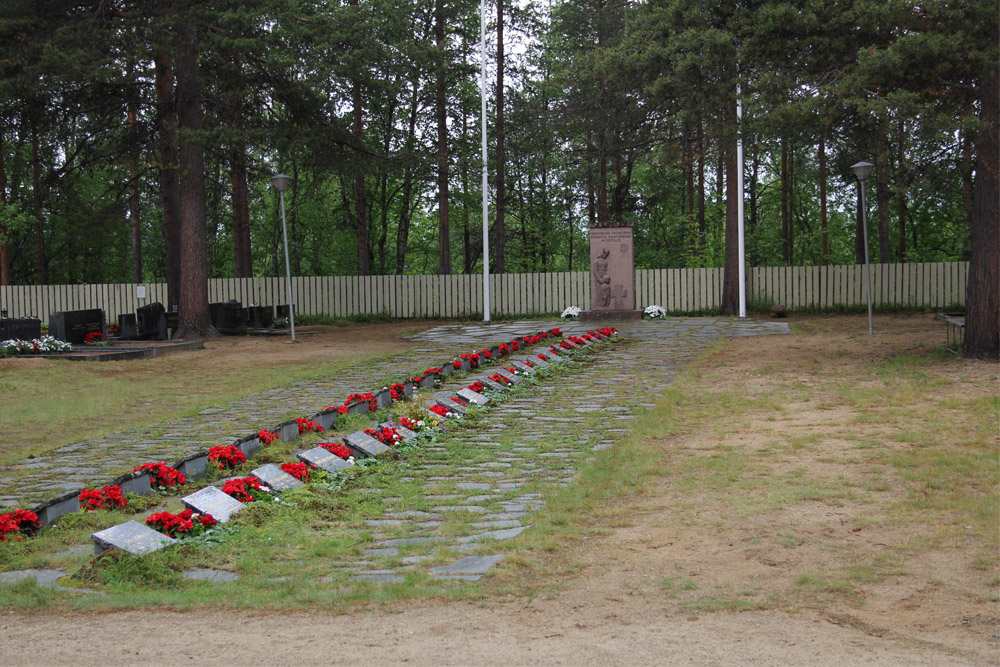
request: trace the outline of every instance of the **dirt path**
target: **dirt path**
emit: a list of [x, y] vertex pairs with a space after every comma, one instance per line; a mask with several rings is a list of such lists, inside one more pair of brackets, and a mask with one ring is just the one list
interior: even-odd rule
[[[950, 402], [996, 397], [998, 365], [944, 358], [918, 367], [913, 382], [931, 383], [935, 391], [904, 409], [892, 394], [908, 396], [910, 376], [895, 374], [881, 387], [871, 365], [907, 363], [904, 358], [943, 343], [944, 330], [928, 316], [878, 318], [879, 336], [868, 338], [864, 318], [806, 318], [797, 322], [797, 336], [736, 340], [705, 360], [696, 382], [717, 395], [717, 424], [695, 428], [681, 422], [675, 435], [648, 440], [667, 455], [661, 483], [623, 508], [616, 520], [563, 547], [573, 568], [561, 575], [558, 590], [532, 600], [499, 595], [477, 603], [436, 600], [380, 606], [339, 615], [322, 612], [261, 615], [225, 612], [131, 612], [97, 615], [7, 615], [0, 617], [0, 653], [5, 664], [412, 664], [804, 664], [983, 665], [1000, 663], [995, 537], [948, 521], [948, 512], [933, 513], [934, 520], [914, 518], [902, 509], [913, 486], [885, 461], [921, 446], [937, 422], [922, 423], [920, 415], [947, 412]], [[852, 400], [852, 391], [887, 396], [883, 414]], [[537, 576], [506, 567], [497, 576], [512, 582]], [[996, 424], [987, 445], [996, 453]], [[753, 404], [750, 409], [733, 404], [733, 396]], [[867, 449], [887, 449], [881, 459]]]

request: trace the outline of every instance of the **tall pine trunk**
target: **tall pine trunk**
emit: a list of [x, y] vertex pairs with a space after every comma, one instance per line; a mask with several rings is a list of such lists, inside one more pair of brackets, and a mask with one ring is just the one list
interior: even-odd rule
[[891, 259], [889, 235], [889, 191], [888, 156], [889, 150], [887, 130], [884, 122], [879, 122], [878, 129], [877, 150], [875, 170], [876, 180], [876, 196], [878, 227], [879, 257], [880, 263], [889, 263]]
[[435, 42], [437, 49], [436, 106], [438, 154], [438, 171], [437, 176], [438, 196], [439, 258], [438, 273], [444, 275], [451, 274], [451, 262], [449, 216], [449, 182], [447, 119], [447, 94], [445, 64], [445, 41], [444, 0], [435, 0]]
[[178, 180], [177, 127], [173, 64], [168, 44], [169, 38], [167, 31], [161, 27], [157, 31], [158, 48], [154, 54], [160, 186], [163, 217], [164, 255], [164, 275], [167, 285], [167, 305], [171, 310], [178, 305], [180, 294], [180, 195]]
[[230, 160], [231, 193], [232, 201], [232, 221], [234, 252], [234, 273], [236, 278], [252, 277], [253, 273], [249, 212], [249, 199], [245, 149], [240, 145], [231, 153]]
[[198, 39], [196, 19], [187, 15], [177, 31], [176, 67], [179, 144], [181, 222], [180, 227], [181, 268], [178, 329], [177, 336], [183, 339], [199, 339], [218, 335], [210, 321], [207, 290], [207, 255], [204, 150], [199, 142], [203, 119], [201, 87], [198, 68]]
[[143, 282], [143, 270], [140, 201], [139, 157], [140, 149], [137, 130], [137, 106], [134, 96], [130, 94], [127, 112], [127, 129], [129, 148], [129, 217], [131, 236], [131, 261], [132, 283], [139, 283]]
[[[9, 229], [0, 221], [0, 285], [11, 285], [9, 241], [7, 235]], [[0, 209], [4, 209], [7, 204], [7, 181], [4, 138], [2, 128], [0, 128]]]
[[818, 171], [820, 202], [821, 253], [822, 266], [828, 266], [830, 253], [828, 225], [827, 202], [827, 183], [825, 130], [820, 137], [818, 151]]
[[966, 327], [962, 353], [966, 358], [997, 359], [1000, 354], [1000, 258], [1000, 163], [1000, 106], [997, 101], [1000, 96], [1000, 70], [994, 62], [994, 69], [984, 80], [980, 87], [982, 98], [980, 118], [984, 126], [975, 137], [976, 169], [971, 247], [966, 304]]
[[39, 138], [36, 120], [32, 119], [31, 124], [32, 179], [32, 202], [34, 225], [35, 257], [36, 263], [36, 279], [38, 284], [46, 284], [48, 277], [44, 250], [42, 204], [42, 195], [40, 181], [40, 174], [41, 170], [39, 150]]

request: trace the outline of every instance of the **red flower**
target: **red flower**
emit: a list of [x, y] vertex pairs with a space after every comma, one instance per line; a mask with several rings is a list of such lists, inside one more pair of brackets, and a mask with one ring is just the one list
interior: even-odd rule
[[283, 463], [280, 467], [281, 470], [294, 477], [298, 480], [304, 482], [310, 481], [310, 473], [305, 463]]
[[325, 430], [321, 425], [311, 420], [304, 418], [297, 418], [296, 421], [298, 426], [298, 430], [300, 434], [313, 431], [318, 432]]
[[260, 481], [250, 476], [242, 478], [229, 480], [223, 486], [222, 491], [239, 501], [244, 503], [253, 502], [255, 499], [251, 493], [256, 492], [263, 492]]
[[445, 407], [438, 405], [434, 405], [429, 408], [430, 411], [440, 416], [444, 417], [448, 417], [449, 411]]
[[270, 432], [265, 429], [263, 429], [258, 432], [258, 438], [260, 442], [264, 445], [268, 445], [280, 438], [279, 434]]
[[481, 382], [477, 381], [467, 386], [467, 388], [478, 393], [481, 393], [486, 390], [485, 385]]
[[212, 447], [209, 451], [208, 459], [214, 463], [220, 470], [224, 470], [228, 468], [233, 468], [247, 461], [244, 453], [235, 446], [230, 445], [228, 446]]
[[376, 428], [366, 429], [365, 433], [370, 436], [386, 445], [393, 445], [403, 439], [393, 427], [377, 427]]
[[114, 485], [110, 486], [106, 486], [99, 490], [95, 489], [86, 489], [77, 496], [82, 510], [88, 511], [117, 508], [119, 509], [127, 507], [127, 500], [122, 493], [120, 486]]
[[26, 510], [19, 509], [5, 514], [0, 514], [0, 542], [5, 541], [12, 536], [15, 541], [21, 541], [25, 536], [30, 537], [35, 535], [42, 527], [36, 513]]
[[349, 459], [354, 454], [346, 446], [340, 443], [323, 443], [318, 445], [320, 447], [345, 460]]
[[563, 332], [558, 328], [554, 328], [550, 330], [550, 334], [554, 336], [560, 337], [563, 336]]
[[84, 343], [87, 344], [103, 341], [105, 337], [101, 332], [93, 332], [86, 334], [83, 340]]
[[168, 489], [177, 486], [183, 486], [186, 482], [186, 477], [176, 469], [167, 465], [163, 462], [147, 463], [134, 469], [136, 471], [148, 470], [152, 479], [157, 486], [163, 487]]

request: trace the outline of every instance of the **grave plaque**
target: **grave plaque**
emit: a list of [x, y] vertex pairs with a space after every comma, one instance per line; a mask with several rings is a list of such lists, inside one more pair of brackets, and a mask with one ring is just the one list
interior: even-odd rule
[[2, 318], [0, 321], [0, 341], [12, 339], [30, 341], [41, 337], [41, 320], [33, 318]]
[[119, 334], [119, 338], [127, 340], [137, 338], [138, 334], [137, 319], [135, 313], [128, 313], [124, 314], [120, 314], [118, 318]]
[[467, 402], [479, 405], [485, 405], [490, 402], [489, 398], [469, 388], [462, 388], [457, 393], [459, 397]]
[[538, 367], [544, 368], [551, 365], [551, 356], [549, 362], [543, 359], [536, 354], [531, 360], [534, 364]]
[[476, 380], [480, 382], [487, 388], [493, 391], [498, 391], [509, 390], [508, 386], [501, 383], [496, 382], [488, 377], [481, 377]]
[[389, 421], [390, 422], [385, 422], [380, 425], [382, 427], [389, 427], [395, 429], [399, 435], [403, 438], [404, 441], [410, 440], [418, 436], [415, 432], [397, 423]]
[[633, 230], [629, 227], [603, 227], [590, 229], [592, 311], [630, 311], [635, 309], [634, 279]]
[[278, 465], [272, 464], [267, 464], [252, 471], [250, 474], [257, 479], [263, 484], [275, 491], [281, 491], [293, 489], [303, 485], [303, 483], [291, 475], [283, 471]]
[[179, 314], [176, 312], [165, 312], [160, 314], [157, 327], [157, 337], [161, 340], [167, 340], [173, 337], [176, 333], [179, 326]]
[[504, 368], [499, 368], [496, 372], [505, 377], [515, 384], [518, 384], [524, 380], [516, 374], [511, 372]]
[[519, 360], [516, 360], [511, 363], [515, 368], [529, 376], [535, 374], [535, 369], [531, 367]]
[[297, 453], [298, 459], [308, 465], [315, 466], [330, 473], [349, 467], [353, 464], [337, 456], [322, 447], [315, 447], [315, 448]]
[[160, 317], [166, 312], [164, 306], [158, 302], [154, 302], [141, 307], [136, 310], [136, 321], [137, 335], [142, 338], [155, 337], [159, 335], [160, 327]]
[[181, 499], [184, 505], [196, 512], [211, 514], [219, 523], [225, 523], [237, 512], [246, 506], [214, 486], [210, 486], [202, 489]]
[[99, 554], [110, 548], [115, 548], [134, 555], [144, 555], [158, 550], [175, 542], [175, 540], [133, 520], [126, 522], [92, 534], [92, 539], [95, 543], [94, 554]]
[[453, 400], [450, 398], [438, 398], [435, 400], [436, 404], [440, 405], [448, 409], [463, 415], [468, 412], [468, 408], [460, 403]]
[[361, 453], [363, 456], [375, 457], [389, 450], [389, 447], [383, 443], [373, 438], [362, 431], [357, 431], [344, 437], [345, 444], [351, 449]]
[[429, 373], [424, 375], [421, 383], [421, 388], [432, 388], [439, 384], [438, 375], [435, 373]]
[[49, 325], [49, 333], [57, 339], [76, 344], [82, 344], [87, 334], [94, 332], [106, 333], [106, 325], [104, 312], [99, 309], [91, 309], [87, 310], [65, 311], [50, 314]]

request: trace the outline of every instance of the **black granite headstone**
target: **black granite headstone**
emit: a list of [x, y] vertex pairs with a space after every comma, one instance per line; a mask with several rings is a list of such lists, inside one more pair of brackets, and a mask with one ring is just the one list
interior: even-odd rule
[[241, 330], [244, 326], [243, 310], [242, 305], [238, 302], [218, 302], [209, 304], [209, 311], [213, 326], [220, 332], [233, 332]]
[[166, 340], [171, 338], [176, 334], [179, 324], [179, 314], [176, 312], [163, 312], [159, 317], [157, 331], [157, 337], [161, 340]]
[[57, 339], [76, 344], [82, 344], [86, 336], [91, 333], [98, 332], [106, 335], [106, 325], [104, 311], [96, 308], [87, 310], [65, 311], [50, 314], [49, 325], [49, 333]]
[[138, 337], [137, 319], [135, 313], [126, 313], [118, 315], [118, 321], [119, 331], [118, 338], [125, 340], [130, 340]]
[[137, 335], [142, 338], [158, 337], [160, 329], [160, 317], [165, 311], [164, 306], [159, 302], [154, 302], [140, 307], [136, 310], [135, 319], [135, 323], [137, 331]]
[[34, 318], [5, 318], [0, 320], [0, 341], [13, 339], [30, 341], [41, 337], [41, 320]]
[[244, 316], [247, 326], [253, 328], [272, 328], [274, 320], [274, 310], [273, 306], [250, 306], [244, 309]]

